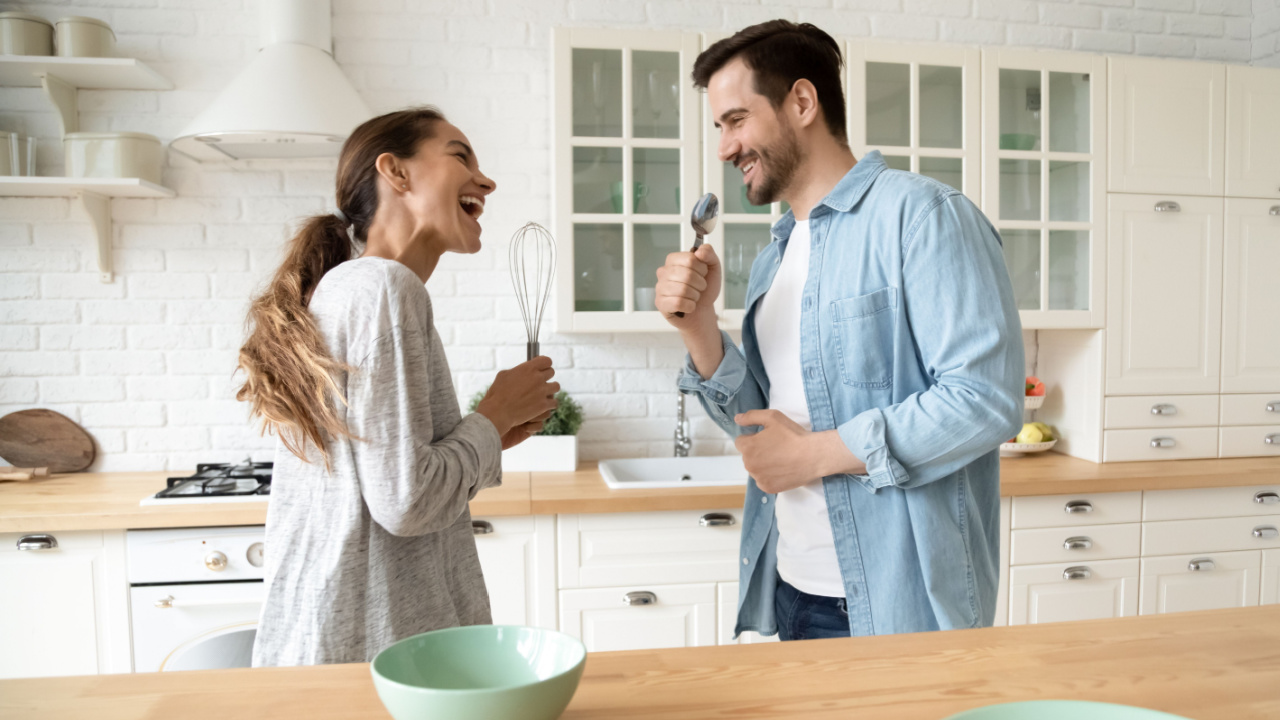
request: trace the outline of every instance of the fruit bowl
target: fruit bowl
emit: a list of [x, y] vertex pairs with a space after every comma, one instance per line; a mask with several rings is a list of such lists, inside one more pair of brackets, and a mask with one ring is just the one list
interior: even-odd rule
[[1031, 396], [1027, 396], [1025, 396], [1025, 408], [1031, 410], [1039, 409], [1043, 404], [1045, 400], [1045, 395]]
[[1008, 442], [1000, 444], [1000, 451], [1002, 456], [1011, 457], [1017, 457], [1026, 454], [1043, 452], [1048, 450], [1056, 445], [1057, 439], [1036, 443], [1024, 443]]

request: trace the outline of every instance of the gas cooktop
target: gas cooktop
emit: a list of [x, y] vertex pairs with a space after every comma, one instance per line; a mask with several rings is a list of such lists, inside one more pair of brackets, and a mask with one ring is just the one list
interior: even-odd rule
[[199, 464], [193, 476], [168, 478], [166, 488], [142, 500], [141, 505], [238, 501], [267, 501], [270, 491], [273, 462], [253, 462], [250, 458], [240, 464], [220, 463]]

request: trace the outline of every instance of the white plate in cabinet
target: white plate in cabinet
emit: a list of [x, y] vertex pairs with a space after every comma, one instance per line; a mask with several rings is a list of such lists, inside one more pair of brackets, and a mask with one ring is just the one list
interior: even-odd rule
[[1120, 396], [1107, 397], [1105, 401], [1105, 429], [1209, 426], [1218, 424], [1218, 395]]
[[1193, 428], [1162, 428], [1111, 430], [1104, 431], [1104, 445], [1103, 462], [1118, 462], [1176, 460], [1218, 457], [1218, 427], [1197, 427]]
[[1168, 555], [1201, 552], [1227, 552], [1243, 550], [1280, 548], [1280, 515], [1266, 515], [1253, 517], [1241, 517], [1153, 522], [1142, 523], [1143, 540], [1142, 545], [1144, 556]]
[[560, 594], [560, 630], [582, 640], [589, 652], [707, 646], [716, 645], [716, 587], [714, 583], [683, 585], [642, 585], [614, 588], [563, 590]]
[[1262, 553], [1262, 565], [1261, 580], [1262, 586], [1261, 601], [1263, 605], [1280, 603], [1280, 550], [1267, 550]]
[[1239, 457], [1280, 456], [1280, 424], [1269, 426], [1257, 426], [1223, 427], [1219, 429], [1220, 437], [1220, 458]]
[[1257, 551], [1190, 554], [1167, 557], [1150, 557], [1141, 559], [1142, 573], [1140, 611], [1142, 615], [1255, 606], [1259, 603], [1260, 569], [1261, 553]]
[[1013, 530], [1011, 541], [1011, 564], [1016, 566], [1051, 563], [1074, 563], [1137, 557], [1140, 553], [1140, 523], [1124, 523], [1120, 524]]
[[557, 522], [560, 588], [621, 586], [637, 583], [671, 583], [737, 581], [741, 513], [740, 509], [700, 512], [673, 511], [667, 512], [561, 515]]
[[1146, 491], [1143, 496], [1143, 521], [1152, 521], [1270, 515], [1280, 513], [1280, 485], [1265, 486]]
[[1226, 143], [1226, 195], [1240, 197], [1280, 198], [1280, 69], [1228, 66], [1227, 71]]
[[1223, 195], [1227, 68], [1219, 64], [1130, 57], [1109, 57], [1108, 141], [1110, 146], [1108, 191], [1113, 192], [1148, 193], [1161, 192], [1207, 195]]
[[733, 634], [736, 625], [739, 595], [737, 582], [731, 583], [718, 583], [717, 587], [718, 599], [718, 632], [717, 641], [719, 645], [748, 644], [755, 644], [779, 641], [779, 635], [764, 636], [752, 631], [742, 632], [735, 641]]
[[1011, 527], [1016, 530], [1026, 528], [1055, 527], [1139, 522], [1141, 517], [1142, 492], [1125, 492], [1121, 493], [1104, 493], [1026, 497], [1013, 497]]
[[[1280, 200], [1253, 200], [1229, 198], [1225, 200], [1225, 230], [1223, 252], [1223, 305], [1221, 391], [1244, 393], [1280, 391], [1280, 284], [1277, 280], [1277, 272], [1280, 268]], [[1280, 168], [1271, 168], [1279, 176]]]
[[1229, 426], [1280, 424], [1280, 392], [1269, 394], [1221, 395], [1221, 425]]
[[1135, 616], [1138, 608], [1139, 559], [1132, 558], [1076, 564], [1059, 564], [1015, 567], [1010, 570], [1011, 581], [1011, 625], [1032, 624]]

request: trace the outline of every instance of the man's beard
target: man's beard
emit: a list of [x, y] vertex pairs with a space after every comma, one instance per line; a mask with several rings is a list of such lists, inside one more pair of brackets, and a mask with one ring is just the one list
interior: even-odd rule
[[761, 171], [757, 180], [748, 187], [747, 198], [751, 204], [759, 206], [779, 201], [780, 195], [791, 183], [802, 159], [801, 152], [794, 129], [781, 122], [781, 138], [771, 147], [762, 147], [757, 152]]

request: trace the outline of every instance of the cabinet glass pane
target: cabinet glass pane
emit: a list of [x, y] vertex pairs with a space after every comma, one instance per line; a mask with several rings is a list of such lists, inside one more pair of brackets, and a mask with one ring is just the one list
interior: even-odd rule
[[963, 91], [961, 68], [957, 67], [920, 65], [919, 69], [920, 115], [920, 146], [925, 147], [962, 148]]
[[680, 149], [665, 149], [635, 148], [633, 152], [633, 173], [635, 179], [633, 193], [635, 212], [647, 214], [674, 214], [679, 212], [680, 202]]
[[1000, 69], [1000, 150], [1040, 150], [1041, 71]]
[[1089, 231], [1050, 230], [1049, 235], [1048, 280], [1048, 301], [1050, 310], [1089, 310]]
[[723, 260], [726, 309], [744, 309], [746, 292], [750, 271], [755, 258], [772, 240], [769, 224], [725, 224], [725, 256]]
[[656, 284], [656, 270], [666, 263], [667, 254], [679, 251], [680, 229], [678, 225], [636, 224], [634, 228], [634, 244], [635, 254], [633, 283], [635, 290], [634, 306], [636, 310], [655, 310], [654, 301], [654, 288]]
[[1039, 230], [1018, 230], [1006, 229], [1000, 231], [1003, 244], [1003, 252], [1014, 292], [1015, 300], [1019, 310], [1040, 310], [1040, 251], [1041, 247]]
[[905, 64], [870, 62], [866, 63], [867, 145], [910, 146], [910, 66]]
[[635, 50], [632, 54], [632, 72], [633, 136], [641, 138], [678, 138], [680, 129], [679, 112], [680, 78], [679, 53]]
[[573, 135], [583, 137], [622, 137], [622, 55], [620, 50], [573, 48], [572, 54]]
[[[747, 190], [742, 181], [742, 173], [732, 163], [724, 162], [723, 167], [724, 196], [722, 206], [725, 213], [769, 214], [770, 210], [770, 205], [752, 205], [747, 198]], [[692, 203], [688, 209], [692, 211]]]
[[920, 157], [920, 174], [933, 178], [958, 190], [962, 188], [963, 170], [963, 160], [959, 158], [938, 158]]
[[573, 152], [573, 213], [621, 213], [623, 209], [622, 184], [622, 152], [620, 148], [574, 147]]
[[1000, 218], [1010, 220], [1041, 220], [1041, 163], [1037, 160], [1018, 160], [1002, 159], [1000, 163]]
[[897, 156], [885, 155], [883, 158], [888, 168], [898, 170], [910, 171], [911, 158], [906, 156]]
[[1090, 88], [1089, 74], [1049, 72], [1050, 91], [1049, 118], [1050, 150], [1064, 152], [1090, 152], [1089, 88]]
[[574, 224], [574, 286], [576, 311], [621, 311], [623, 307], [624, 278], [623, 273], [623, 226], [612, 224]]
[[1049, 161], [1049, 220], [1054, 221], [1077, 221], [1086, 222], [1090, 220], [1090, 162]]

